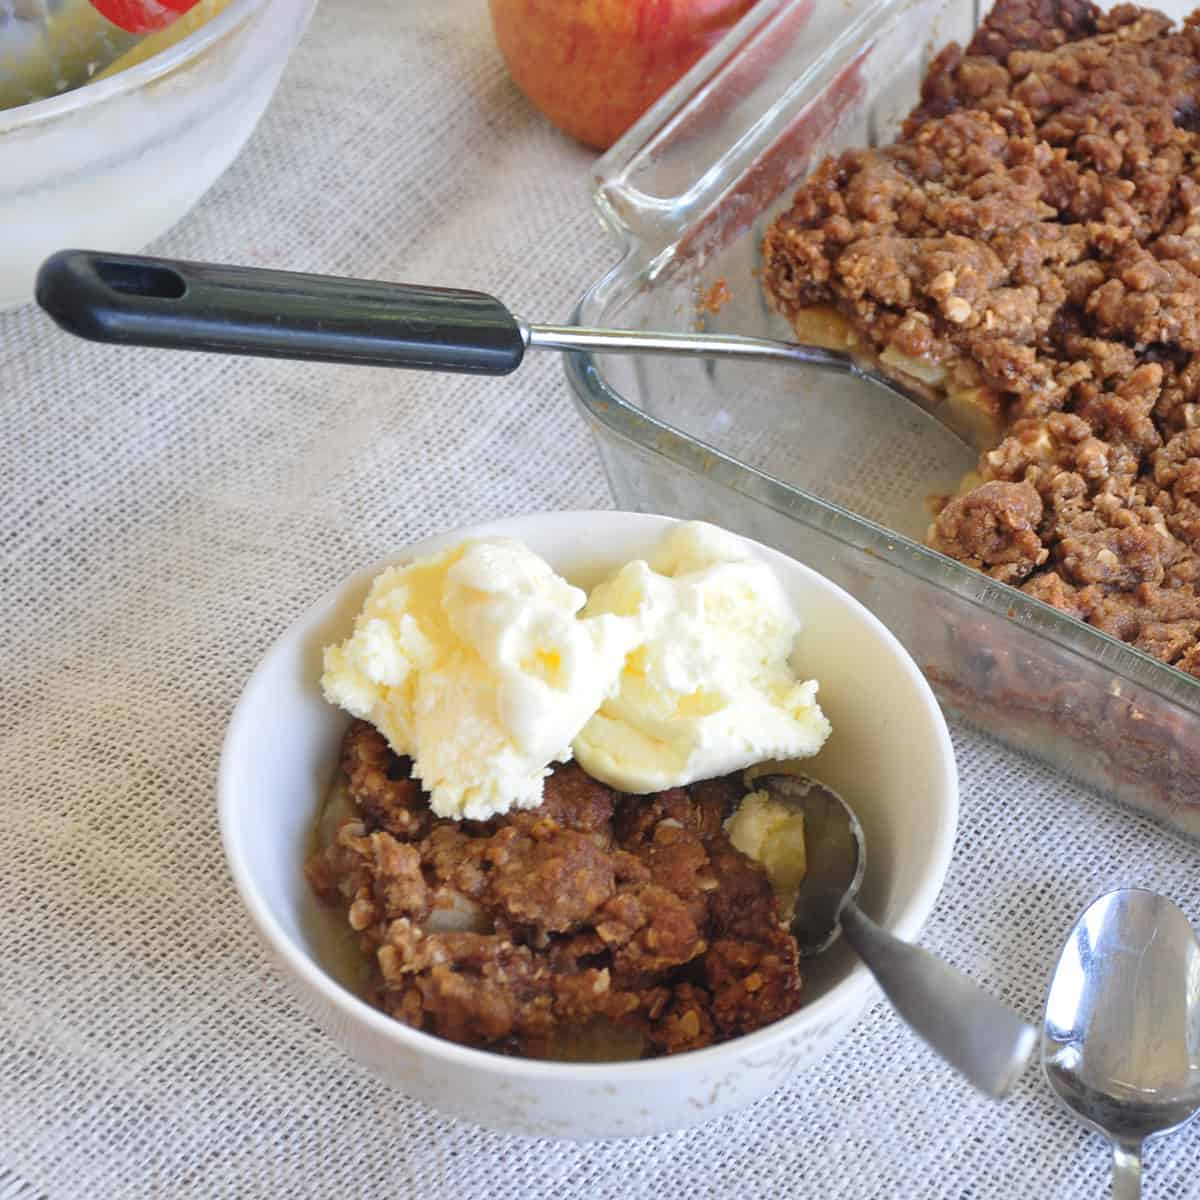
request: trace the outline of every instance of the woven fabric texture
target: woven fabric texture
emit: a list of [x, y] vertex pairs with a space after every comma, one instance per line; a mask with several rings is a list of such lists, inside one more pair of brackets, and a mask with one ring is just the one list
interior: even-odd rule
[[[0, 317], [0, 713], [0, 1194], [27, 1197], [355, 1197], [359, 1200], [800, 1196], [1088, 1199], [1108, 1191], [1107, 1149], [1056, 1107], [1036, 1070], [1004, 1104], [974, 1096], [880, 1004], [818, 1068], [751, 1110], [692, 1131], [637, 1142], [573, 1145], [503, 1136], [449, 1121], [389, 1089], [340, 1054], [300, 1012], [245, 921], [222, 859], [212, 789], [223, 731], [242, 684], [262, 652], [295, 615], [348, 574], [415, 537], [504, 514], [611, 504], [603, 474], [554, 356], [537, 356], [504, 381], [104, 348], [70, 340], [29, 306]], [[589, 153], [547, 128], [513, 88], [493, 47], [484, 0], [326, 0], [249, 148], [194, 212], [155, 249], [176, 256], [487, 289], [533, 319], [562, 320], [579, 293], [614, 257], [588, 204]], [[1075, 913], [1106, 886], [1135, 882], [1168, 892], [1200, 922], [1196, 844], [1080, 790], [977, 734], [956, 730], [964, 800], [956, 860], [924, 941], [1035, 1019], [1058, 947]], [[1149, 1196], [1200, 1196], [1200, 1127], [1149, 1150]]]

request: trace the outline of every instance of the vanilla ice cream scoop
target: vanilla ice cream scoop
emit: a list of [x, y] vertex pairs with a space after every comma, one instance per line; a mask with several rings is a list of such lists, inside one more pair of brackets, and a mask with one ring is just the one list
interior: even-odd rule
[[626, 657], [640, 639], [639, 621], [613, 613], [580, 618], [586, 597], [522, 544], [506, 539], [484, 539], [386, 571], [375, 580], [349, 640], [325, 650], [322, 684], [327, 699], [377, 727], [397, 753], [413, 758], [413, 774], [430, 794], [433, 812], [447, 818], [485, 819], [514, 807], [538, 807], [550, 764], [571, 759], [571, 742], [616, 684]]
[[776, 576], [739, 539], [713, 526], [696, 522], [674, 526], [648, 561], [633, 561], [593, 590], [582, 615], [588, 620], [610, 615], [635, 621], [641, 641], [625, 659], [617, 687], [574, 740], [575, 757], [590, 775], [624, 792], [649, 793], [741, 770], [765, 759], [797, 759], [817, 753], [831, 729], [817, 702], [818, 683], [799, 674], [791, 661], [801, 624]]
[[830, 727], [816, 701], [817, 683], [798, 674], [791, 661], [800, 623], [775, 575], [738, 538], [707, 524], [686, 523], [673, 527], [647, 561], [632, 561], [594, 589], [589, 600], [523, 544], [505, 539], [481, 539], [382, 573], [374, 582], [349, 640], [325, 650], [323, 689], [328, 699], [379, 728], [397, 754], [406, 755], [440, 817], [478, 819], [540, 804], [549, 767], [575, 756], [591, 776], [624, 792], [644, 794], [730, 773], [769, 759], [798, 759], [817, 753]]

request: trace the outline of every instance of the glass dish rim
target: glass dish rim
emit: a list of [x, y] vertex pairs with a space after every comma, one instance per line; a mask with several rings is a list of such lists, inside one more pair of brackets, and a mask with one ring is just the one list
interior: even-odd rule
[[[586, 416], [611, 437], [746, 497], [954, 595], [957, 600], [993, 617], [1023, 626], [1066, 651], [1112, 672], [1116, 698], [1123, 680], [1200, 716], [1200, 680], [1010, 585], [995, 580], [908, 537], [757, 468], [649, 414], [628, 401], [605, 378], [596, 355], [589, 351], [564, 351], [562, 364], [573, 395]], [[639, 258], [637, 237], [623, 222], [605, 192], [607, 182], [621, 175], [637, 153], [647, 147], [736, 56], [739, 45], [771, 15], [811, 0], [759, 0], [725, 37], [651, 107], [592, 167], [592, 203], [608, 235], [618, 244], [618, 260], [587, 288], [573, 309], [569, 321], [576, 325], [596, 324], [591, 317], [610, 293], [632, 294], [638, 284], [650, 283], [656, 263]], [[872, 0], [846, 26], [856, 28], [872, 17], [905, 7], [911, 0]], [[706, 169], [705, 176], [720, 175], [728, 154]], [[815, 58], [818, 62], [832, 53], [832, 46]]]

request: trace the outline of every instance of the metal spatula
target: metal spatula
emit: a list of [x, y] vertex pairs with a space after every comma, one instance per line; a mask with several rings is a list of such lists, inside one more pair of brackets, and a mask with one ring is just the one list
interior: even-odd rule
[[908, 388], [843, 352], [773, 340], [732, 335], [605, 329], [531, 323], [517, 316], [496, 298], [480, 292], [68, 249], [48, 258], [37, 275], [36, 300], [62, 328], [85, 339], [118, 344], [487, 375], [505, 375], [519, 367], [527, 350], [586, 350], [596, 353], [683, 355], [785, 363], [854, 376], [879, 386], [929, 412], [931, 398], [914, 387]]

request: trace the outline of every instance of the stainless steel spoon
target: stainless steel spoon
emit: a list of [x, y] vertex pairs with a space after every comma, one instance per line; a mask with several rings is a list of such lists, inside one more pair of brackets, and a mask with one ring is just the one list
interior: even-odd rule
[[[500, 376], [516, 370], [528, 350], [691, 356], [780, 363], [853, 376], [878, 386], [936, 416], [942, 396], [915, 379], [908, 383], [886, 376], [872, 364], [841, 351], [738, 335], [592, 328], [531, 323], [513, 314], [497, 298], [477, 292], [80, 250], [62, 250], [41, 266], [36, 285], [36, 301], [63, 329], [89, 340], [118, 344]], [[969, 446], [965, 431], [945, 426]]]
[[1200, 942], [1184, 914], [1167, 898], [1143, 889], [1122, 889], [1101, 896], [1083, 912], [1064, 945], [1049, 988], [1042, 1039], [1042, 1062], [1048, 1081], [1060, 1101], [1086, 1125], [1107, 1137], [1114, 1147], [1113, 1193], [1116, 1200], [1139, 1198], [1143, 1142], [1178, 1129], [1200, 1112]]
[[775, 775], [755, 778], [751, 786], [803, 812], [808, 869], [796, 897], [791, 930], [805, 958], [826, 950], [841, 933], [873, 974], [898, 1014], [916, 1033], [982, 1092], [998, 1097], [1008, 1092], [1026, 1067], [1036, 1043], [1036, 1031], [1011, 1008], [982, 990], [976, 983], [923, 949], [892, 936], [867, 917], [855, 903], [866, 866], [865, 839], [861, 824], [848, 804], [832, 789], [805, 776]]

